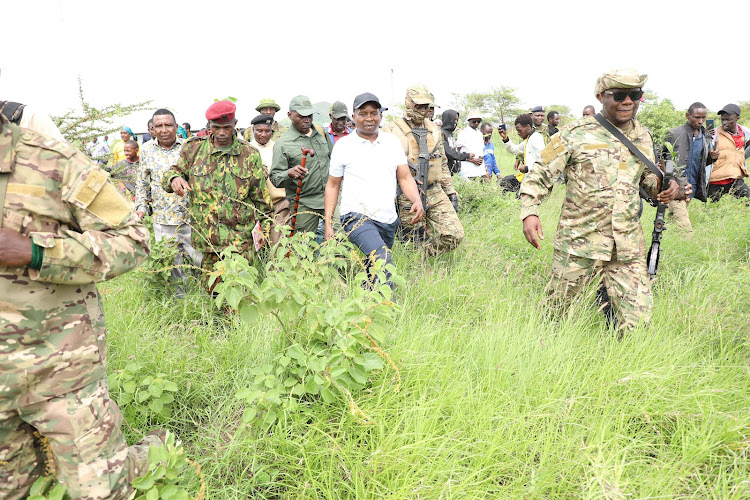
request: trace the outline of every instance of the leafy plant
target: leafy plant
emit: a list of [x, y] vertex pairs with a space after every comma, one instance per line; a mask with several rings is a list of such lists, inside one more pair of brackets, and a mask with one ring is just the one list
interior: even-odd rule
[[[131, 483], [136, 491], [135, 500], [187, 500], [191, 498], [187, 490], [178, 485], [179, 480], [184, 470], [190, 463], [186, 456], [185, 451], [181, 443], [175, 439], [175, 435], [168, 431], [164, 446], [149, 446], [148, 457], [149, 464], [148, 471], [143, 476], [135, 479]], [[202, 484], [198, 498], [203, 498], [205, 491], [205, 484]], [[200, 469], [196, 466], [196, 472], [200, 477]]]
[[27, 500], [68, 500], [71, 498], [67, 495], [65, 486], [57, 482], [54, 476], [42, 476], [34, 482], [30, 490]]
[[[228, 304], [247, 322], [255, 322], [262, 316], [270, 315], [277, 320], [286, 336], [286, 346], [274, 357], [273, 362], [253, 369], [254, 379], [250, 387], [239, 390], [235, 396], [246, 403], [244, 421], [268, 429], [275, 424], [283, 413], [296, 411], [300, 401], [335, 403], [343, 398], [354, 416], [362, 422], [369, 422], [368, 418], [357, 406], [353, 395], [367, 387], [373, 373], [381, 370], [387, 361], [399, 373], [395, 365], [379, 345], [381, 336], [393, 321], [393, 313], [399, 308], [390, 300], [392, 292], [387, 284], [384, 263], [378, 260], [371, 270], [373, 280], [369, 281], [358, 250], [345, 239], [331, 240], [320, 246], [313, 244], [310, 234], [298, 234], [276, 247], [273, 256], [266, 265], [266, 278], [259, 286], [257, 270], [232, 247], [224, 251], [212, 280], [222, 279], [215, 287], [217, 305]], [[365, 287], [349, 287], [341, 283], [339, 272], [346, 270], [349, 258], [359, 263], [360, 271], [353, 278], [354, 283], [367, 283]], [[395, 274], [395, 267], [388, 265], [392, 281], [402, 285], [405, 281]]]
[[175, 399], [172, 393], [179, 391], [177, 384], [169, 380], [165, 373], [150, 374], [139, 364], [134, 362], [129, 364], [123, 369], [109, 374], [108, 379], [111, 396], [115, 398], [119, 406], [123, 407], [124, 411], [138, 413], [148, 418], [153, 416], [167, 418], [171, 417], [171, 405]]
[[145, 285], [151, 293], [146, 295], [151, 298], [160, 298], [170, 295], [175, 285], [172, 283], [171, 274], [175, 266], [174, 262], [179, 252], [175, 238], [166, 238], [162, 240], [155, 240], [152, 236], [150, 257], [146, 261], [137, 271], [144, 274]]

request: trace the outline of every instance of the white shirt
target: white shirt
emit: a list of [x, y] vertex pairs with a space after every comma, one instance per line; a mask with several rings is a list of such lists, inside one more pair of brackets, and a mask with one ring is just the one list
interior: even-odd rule
[[[460, 132], [456, 142], [462, 152], [474, 153], [475, 158], [483, 158], [484, 144], [483, 136], [479, 128], [475, 129], [468, 127]], [[467, 161], [462, 161], [459, 176], [466, 178], [477, 177], [486, 175], [487, 171], [483, 161], [479, 166]]]
[[396, 170], [399, 165], [407, 165], [407, 159], [400, 141], [394, 135], [380, 131], [373, 142], [361, 137], [355, 132], [339, 139], [333, 149], [330, 162], [329, 175], [335, 177], [344, 177], [341, 199], [340, 212], [343, 215], [354, 212], [363, 214], [378, 222], [385, 223], [394, 223], [398, 217], [395, 204], [397, 181]]
[[524, 154], [524, 166], [528, 167], [530, 172], [533, 168], [534, 164], [540, 156], [541, 152], [545, 147], [543, 135], [541, 133], [534, 131], [530, 136], [518, 145], [513, 144], [511, 140], [505, 143], [506, 150], [515, 155], [520, 154]]

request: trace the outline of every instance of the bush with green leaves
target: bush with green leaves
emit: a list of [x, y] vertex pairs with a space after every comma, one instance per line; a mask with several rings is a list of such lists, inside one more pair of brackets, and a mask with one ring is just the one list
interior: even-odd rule
[[[285, 345], [270, 363], [254, 368], [252, 385], [237, 392], [236, 397], [245, 403], [244, 421], [268, 429], [276, 423], [284, 412], [295, 412], [301, 402], [322, 402], [332, 404], [344, 400], [352, 413], [359, 421], [368, 422], [368, 418], [357, 406], [354, 395], [369, 386], [373, 373], [381, 370], [387, 362], [394, 370], [395, 377], [399, 377], [397, 368], [380, 346], [384, 331], [392, 326], [398, 306], [391, 301], [392, 292], [386, 281], [384, 261], [377, 261], [371, 270], [373, 278], [369, 281], [359, 250], [343, 238], [333, 239], [319, 246], [314, 243], [310, 234], [297, 234], [276, 247], [265, 266], [265, 279], [259, 284], [258, 270], [233, 248], [223, 251], [214, 280], [220, 279], [215, 288], [217, 305], [227, 304], [247, 322], [255, 322], [262, 316], [270, 315], [278, 322], [285, 337]], [[346, 274], [352, 261], [358, 262], [357, 272], [347, 280], [341, 279], [341, 273]], [[403, 284], [404, 280], [396, 274], [393, 265], [387, 265], [393, 282]]]
[[28, 500], [68, 500], [71, 498], [67, 495], [65, 486], [57, 482], [54, 475], [39, 477], [33, 484], [29, 492]]
[[[185, 451], [181, 443], [177, 441], [174, 434], [167, 432], [166, 439], [163, 446], [149, 446], [148, 459], [149, 465], [146, 473], [132, 481], [132, 485], [136, 491], [135, 500], [188, 500], [192, 498], [186, 489], [180, 486], [182, 476], [186, 468], [190, 463], [186, 456]], [[205, 486], [202, 486], [197, 498], [202, 498]], [[196, 474], [200, 475], [200, 470], [196, 467]]]
[[109, 374], [108, 379], [110, 394], [126, 414], [140, 415], [147, 420], [164, 421], [171, 416], [171, 405], [175, 399], [173, 393], [178, 391], [177, 384], [169, 380], [167, 374], [161, 373], [154, 374], [138, 363], [132, 362], [123, 369]]

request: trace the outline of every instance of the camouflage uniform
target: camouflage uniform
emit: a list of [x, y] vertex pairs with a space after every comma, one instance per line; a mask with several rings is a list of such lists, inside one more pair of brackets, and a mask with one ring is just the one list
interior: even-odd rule
[[23, 498], [44, 467], [34, 443], [34, 429], [47, 439], [55, 460], [57, 476], [72, 497], [89, 499], [124, 498], [130, 494], [130, 481], [146, 468], [147, 445], [128, 448], [120, 431], [121, 416], [116, 404], [109, 398], [106, 377], [106, 347], [104, 315], [95, 283], [122, 274], [142, 263], [149, 254], [149, 233], [133, 214], [132, 206], [111, 183], [107, 174], [71, 145], [11, 125], [3, 118], [0, 142], [0, 174], [9, 176], [1, 221], [3, 227], [30, 237], [44, 252], [41, 269], [0, 267], [0, 454], [0, 499]]
[[[455, 249], [464, 238], [464, 230], [449, 198], [450, 195], [456, 195], [443, 146], [443, 133], [432, 121], [425, 119], [421, 120], [408, 106], [413, 97], [417, 100], [428, 100], [432, 97], [424, 86], [417, 85], [407, 89], [405, 118], [399, 118], [384, 126], [382, 130], [393, 134], [400, 140], [412, 171], [418, 166], [419, 146], [410, 128], [424, 126], [428, 131], [428, 151], [431, 152], [430, 163], [426, 193], [428, 206], [425, 215], [428, 239], [423, 249], [429, 257]], [[407, 208], [412, 204], [402, 193], [398, 198], [399, 214], [402, 223], [408, 227], [413, 217]]]
[[191, 188], [189, 210], [193, 228], [193, 246], [203, 253], [204, 286], [210, 271], [219, 259], [218, 254], [227, 247], [234, 246], [252, 262], [254, 253], [254, 246], [252, 233], [257, 221], [261, 221], [263, 233], [267, 238], [270, 228], [270, 218], [273, 211], [264, 176], [259, 152], [235, 134], [234, 141], [225, 152], [213, 145], [213, 136], [191, 137], [183, 146], [178, 163], [164, 174], [161, 187], [168, 193], [172, 193], [172, 180], [178, 176], [187, 180]]
[[[658, 193], [656, 176], [631, 154], [629, 150], [591, 116], [563, 126], [544, 149], [534, 169], [525, 176], [520, 191], [522, 204], [521, 219], [538, 214], [538, 206], [563, 172], [567, 181], [567, 190], [554, 243], [555, 249], [551, 280], [548, 286], [553, 305], [567, 304], [589, 283], [603, 279], [621, 326], [631, 327], [650, 318], [653, 300], [646, 270], [644, 237], [638, 216], [640, 183], [652, 197]], [[649, 159], [654, 160], [653, 143], [649, 131], [633, 119], [628, 129], [622, 131]]]

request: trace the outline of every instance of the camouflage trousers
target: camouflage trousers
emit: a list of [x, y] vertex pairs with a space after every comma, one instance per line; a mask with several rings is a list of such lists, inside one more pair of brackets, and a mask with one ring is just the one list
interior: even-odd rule
[[272, 246], [279, 242], [282, 236], [282, 232], [279, 228], [290, 224], [290, 203], [288, 199], [285, 198], [274, 203], [273, 221], [272, 221], [270, 234], [269, 238]]
[[[25, 498], [31, 485], [45, 470], [46, 452], [42, 444], [45, 439], [53, 457], [56, 477], [64, 484], [69, 495], [76, 499], [126, 499], [131, 492], [130, 481], [146, 472], [148, 465], [147, 453], [149, 444], [161, 444], [157, 436], [149, 436], [136, 446], [128, 447], [121, 432], [122, 416], [115, 402], [109, 398], [107, 380], [103, 378], [82, 388], [54, 398], [10, 411], [0, 413], [0, 500], [12, 500]], [[35, 431], [42, 435], [42, 441], [34, 437]]]
[[609, 261], [590, 259], [576, 256], [555, 249], [553, 259], [551, 278], [547, 286], [550, 306], [553, 310], [560, 312], [576, 300], [580, 299], [591, 286], [595, 288], [602, 281], [609, 295], [619, 328], [631, 329], [641, 322], [648, 322], [651, 316], [653, 301], [649, 277], [647, 273], [645, 258], [629, 262], [622, 262], [616, 259]]
[[[439, 183], [435, 183], [429, 187], [426, 193], [428, 205], [428, 209], [423, 220], [426, 222], [426, 239], [423, 250], [428, 257], [453, 250], [458, 246], [465, 236], [463, 228], [450, 200]], [[403, 227], [407, 228], [411, 227], [411, 221], [413, 217], [409, 212], [412, 203], [402, 194], [398, 199], [399, 214]]]
[[671, 217], [675, 222], [678, 228], [689, 236], [693, 236], [693, 230], [688, 211], [688, 202], [685, 200], [674, 200], [669, 202], [668, 206]]

